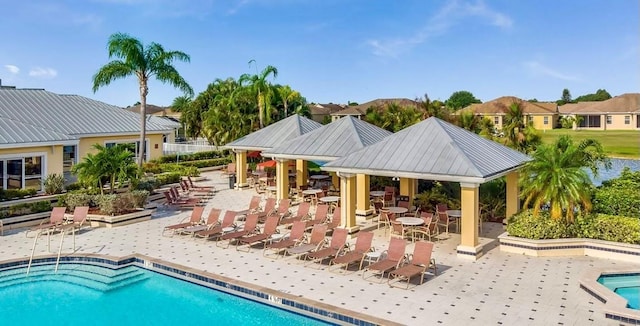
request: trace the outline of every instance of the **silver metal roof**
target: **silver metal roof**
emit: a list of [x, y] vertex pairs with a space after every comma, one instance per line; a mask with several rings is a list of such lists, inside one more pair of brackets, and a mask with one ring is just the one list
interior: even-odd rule
[[347, 116], [285, 143], [270, 150], [263, 152], [262, 156], [268, 157], [290, 159], [302, 159], [312, 161], [331, 161], [376, 143], [393, 133], [351, 116]]
[[232, 149], [247, 150], [268, 150], [287, 141], [305, 134], [315, 129], [322, 127], [320, 123], [299, 115], [293, 115], [284, 119], [231, 142], [226, 144], [224, 147]]
[[439, 119], [432, 117], [398, 132], [377, 143], [326, 164], [321, 169], [329, 171], [338, 171], [344, 173], [360, 173], [372, 175], [393, 176], [444, 181], [482, 183], [501, 176], [519, 167], [530, 159], [528, 156], [498, 143], [487, 139]]
[[33, 143], [37, 145], [68, 144], [77, 143], [77, 139], [74, 137], [48, 129], [25, 124], [17, 121], [0, 117], [0, 143], [3, 147], [22, 146], [26, 143]]
[[[118, 107], [77, 95], [61, 95], [39, 89], [0, 89], [0, 117], [20, 122], [26, 125], [48, 129], [71, 136], [116, 134], [139, 133], [140, 129], [139, 114], [122, 109]], [[152, 133], [166, 133], [174, 129], [158, 123], [150, 119], [147, 123], [147, 132]], [[12, 129], [8, 133], [15, 133], [20, 131]]]

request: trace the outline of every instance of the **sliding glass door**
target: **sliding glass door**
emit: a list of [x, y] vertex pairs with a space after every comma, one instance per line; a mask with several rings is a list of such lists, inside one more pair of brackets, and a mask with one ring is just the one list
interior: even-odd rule
[[23, 159], [9, 159], [5, 161], [6, 171], [6, 189], [23, 189]]

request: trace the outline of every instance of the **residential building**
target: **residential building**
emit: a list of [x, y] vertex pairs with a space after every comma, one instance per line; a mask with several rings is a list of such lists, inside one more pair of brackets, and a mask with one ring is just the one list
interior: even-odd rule
[[327, 117], [331, 122], [330, 118], [331, 114], [342, 110], [346, 107], [345, 105], [329, 103], [327, 104], [317, 104], [313, 103], [308, 105], [308, 107], [311, 115], [311, 119], [321, 124]]
[[[2, 87], [0, 91], [0, 189], [33, 188], [41, 191], [43, 181], [49, 174], [63, 174], [69, 179], [71, 167], [88, 154], [94, 152], [93, 145], [111, 146], [122, 143], [132, 144], [136, 155], [141, 155], [143, 146], [139, 143], [140, 123], [140, 115], [118, 107], [77, 95], [67, 95], [57, 94], [41, 89], [25, 89]], [[146, 125], [147, 129], [145, 158], [148, 160], [161, 157], [164, 141], [172, 141], [175, 130], [180, 124], [157, 117], [149, 116]]]
[[575, 121], [573, 128], [578, 129], [613, 130], [636, 130], [640, 129], [640, 93], [626, 93], [604, 101], [571, 103], [563, 105], [559, 107], [559, 113], [563, 116], [573, 117]]
[[558, 112], [556, 103], [550, 102], [529, 102], [513, 96], [505, 96], [483, 103], [473, 104], [457, 112], [471, 111], [476, 115], [481, 116], [490, 120], [494, 123], [496, 130], [502, 130], [504, 123], [504, 119], [507, 114], [508, 110], [511, 105], [519, 105], [527, 122], [531, 122], [535, 128], [540, 130], [553, 129], [557, 125], [558, 117]]
[[409, 99], [403, 98], [390, 98], [388, 99], [378, 99], [374, 100], [361, 104], [353, 106], [348, 106], [342, 110], [335, 112], [331, 114], [332, 120], [333, 121], [346, 116], [353, 116], [361, 120], [366, 114], [369, 108], [377, 108], [382, 109], [386, 108], [390, 104], [394, 104], [403, 107], [418, 107], [418, 102]]

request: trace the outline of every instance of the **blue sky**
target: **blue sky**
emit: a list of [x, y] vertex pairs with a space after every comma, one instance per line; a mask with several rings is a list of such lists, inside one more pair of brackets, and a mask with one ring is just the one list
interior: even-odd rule
[[[91, 80], [98, 68], [108, 62], [106, 41], [113, 32], [125, 32], [146, 42], [158, 42], [170, 50], [181, 50], [191, 55], [191, 64], [176, 63], [178, 70], [198, 93], [217, 78], [238, 77], [244, 73], [256, 73], [255, 66], [249, 67], [248, 62], [254, 58], [259, 70], [271, 64], [280, 70], [275, 83], [288, 84], [312, 102], [327, 103], [365, 102], [377, 98], [401, 97], [414, 98], [428, 94], [431, 99], [446, 100], [454, 91], [469, 90], [484, 102], [506, 94], [526, 99], [559, 100], [563, 88], [568, 88], [574, 97], [604, 88], [614, 95], [640, 91], [640, 71], [639, 2], [630, 0], [611, 1], [601, 0], [544, 0], [528, 1], [494, 0], [477, 1], [411, 0], [109, 0], [12, 1], [2, 0], [0, 16], [3, 31], [0, 43], [0, 77], [5, 85], [46, 89], [58, 93], [78, 94], [120, 106], [127, 106], [139, 100], [135, 77], [117, 81], [93, 94]], [[180, 92], [168, 86], [152, 81], [147, 103], [167, 106]]]

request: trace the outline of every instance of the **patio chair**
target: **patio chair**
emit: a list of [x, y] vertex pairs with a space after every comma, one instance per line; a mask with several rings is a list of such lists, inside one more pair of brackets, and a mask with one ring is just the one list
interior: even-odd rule
[[288, 248], [286, 251], [287, 254], [293, 256], [298, 257], [312, 251], [318, 250], [320, 248], [324, 245], [326, 241], [325, 236], [327, 228], [327, 225], [323, 224], [318, 224], [313, 227], [309, 241], [306, 243], [300, 244], [294, 247]]
[[272, 258], [268, 253], [275, 254], [275, 259], [280, 257], [279, 253], [286, 250], [286, 249], [294, 247], [302, 243], [305, 237], [305, 223], [301, 221], [295, 221], [292, 226], [291, 231], [283, 237], [283, 239], [277, 242], [267, 243], [263, 251], [263, 256], [267, 257]]
[[281, 199], [279, 203], [278, 204], [278, 208], [276, 214], [281, 218], [287, 217], [292, 213], [289, 211], [291, 199], [286, 198], [288, 199]]
[[50, 216], [49, 220], [43, 220], [40, 224], [29, 229], [25, 232], [25, 236], [28, 237], [29, 232], [41, 232], [45, 230], [49, 230], [57, 227], [63, 224], [65, 216], [66, 211], [66, 207], [53, 207]]
[[191, 176], [188, 176], [187, 179], [188, 183], [191, 189], [192, 188], [198, 190], [207, 190], [213, 192], [217, 191], [216, 190], [215, 186], [206, 186], [196, 185]]
[[378, 218], [378, 230], [382, 224], [385, 228], [384, 233], [386, 237], [387, 231], [391, 229], [391, 221], [396, 219], [395, 218], [395, 214], [388, 211], [384, 209], [382, 209]]
[[287, 225], [291, 224], [296, 221], [301, 221], [309, 217], [310, 203], [308, 202], [301, 202], [298, 206], [298, 207], [297, 211], [295, 215], [287, 218], [282, 218], [279, 223], [281, 225]]
[[361, 269], [365, 257], [367, 253], [371, 252], [371, 248], [373, 236], [373, 232], [360, 231], [357, 236], [354, 250], [346, 250], [343, 255], [336, 255], [336, 257], [330, 261], [329, 265], [328, 270], [331, 271], [331, 266], [337, 266], [339, 267], [344, 266], [345, 271], [347, 271], [350, 264], [357, 262], [360, 262], [358, 269], [359, 271]]
[[380, 274], [380, 283], [383, 283], [384, 273], [388, 271], [399, 267], [403, 262], [405, 258], [406, 241], [404, 239], [396, 238], [391, 238], [388, 249], [381, 254], [386, 254], [386, 258], [370, 265], [365, 268], [362, 275], [363, 279], [367, 279], [367, 272], [376, 272]]
[[79, 232], [81, 228], [85, 223], [87, 221], [89, 208], [88, 206], [78, 206], [74, 208], [73, 217], [73, 218], [69, 223], [67, 223], [72, 225], [72, 231], [74, 232], [78, 231]]
[[341, 226], [342, 222], [341, 215], [341, 211], [338, 207], [337, 209], [334, 209], [334, 212], [331, 218], [331, 219], [330, 223], [327, 223], [328, 229], [328, 231], [331, 231]]
[[445, 227], [446, 234], [448, 235], [449, 230], [449, 226], [452, 224], [456, 224], [458, 222], [456, 218], [449, 217], [447, 213], [448, 207], [446, 204], [437, 204], [437, 208], [436, 212], [438, 216], [438, 225], [441, 226]]
[[247, 245], [247, 252], [249, 252], [252, 246], [263, 242], [263, 249], [269, 239], [271, 239], [274, 234], [278, 232], [277, 227], [278, 227], [279, 217], [275, 215], [270, 215], [266, 220], [262, 233], [259, 233], [244, 237], [238, 238], [238, 245], [236, 246], [236, 250], [240, 251], [240, 245]]
[[327, 247], [319, 248], [306, 254], [304, 258], [309, 260], [306, 265], [313, 263], [318, 262], [320, 267], [323, 260], [332, 258], [340, 254], [346, 248], [348, 248], [346, 244], [348, 233], [347, 229], [338, 228], [333, 231], [330, 243]]
[[201, 204], [201, 200], [196, 198], [182, 198], [177, 194], [175, 190], [170, 189], [169, 191], [164, 192], [165, 197], [166, 201], [165, 205], [172, 206], [176, 206], [180, 208], [191, 208], [197, 206]]
[[437, 237], [439, 233], [438, 228], [437, 222], [433, 218], [433, 213], [423, 212], [422, 211], [421, 216], [425, 223], [421, 226], [415, 227], [411, 229], [411, 235], [412, 239], [420, 239], [418, 238], [427, 239], [431, 242], [433, 237], [438, 241]]
[[257, 213], [259, 218], [259, 223], [263, 223], [267, 217], [268, 217], [277, 213], [276, 206], [276, 199], [274, 198], [268, 198], [265, 203], [265, 205], [262, 211]]
[[390, 221], [391, 226], [390, 233], [390, 237], [398, 237], [403, 239], [409, 235], [410, 233], [410, 229], [405, 227], [404, 226], [401, 222], [393, 220], [394, 221]]
[[223, 247], [223, 245], [219, 245], [221, 241], [227, 241], [224, 248], [228, 248], [232, 242], [238, 243], [238, 241], [240, 238], [254, 234], [259, 230], [257, 226], [259, 218], [258, 214], [250, 214], [246, 216], [246, 220], [241, 230], [220, 235], [220, 241], [215, 244], [219, 247]]
[[428, 269], [432, 267], [434, 270], [434, 275], [437, 275], [437, 268], [435, 260], [431, 258], [433, 250], [434, 244], [430, 242], [420, 241], [415, 243], [414, 251], [412, 255], [409, 255], [409, 263], [389, 273], [388, 283], [392, 288], [395, 283], [405, 279], [406, 283], [406, 289], [409, 289], [410, 281], [413, 276], [420, 276], [420, 284], [422, 284], [424, 280], [424, 275]]
[[325, 223], [328, 213], [328, 205], [324, 204], [321, 204], [316, 206], [316, 210], [314, 214], [314, 218], [305, 222], [307, 228], [310, 228], [316, 225], [320, 224]]
[[204, 209], [205, 208], [201, 206], [197, 206], [193, 208], [193, 209], [188, 222], [183, 222], [176, 224], [166, 226], [163, 228], [162, 235], [164, 235], [166, 231], [171, 231], [172, 235], [176, 233], [177, 231], [187, 227], [197, 225], [201, 223], [201, 220]]
[[256, 213], [258, 212], [260, 207], [261, 197], [259, 196], [252, 196], [248, 209], [240, 211], [236, 211], [238, 215], [244, 215], [252, 213]]
[[395, 197], [393, 193], [389, 192], [385, 192], [383, 199], [383, 206], [386, 207], [390, 207], [395, 206]]
[[200, 231], [194, 233], [194, 236], [207, 239], [214, 237], [215, 238], [219, 238], [226, 230], [230, 230], [229, 232], [235, 230], [235, 219], [238, 213], [234, 211], [227, 210], [224, 216], [221, 224], [211, 226], [209, 229]]
[[177, 231], [176, 233], [183, 234], [189, 234], [194, 237], [196, 232], [202, 231], [210, 229], [219, 223], [219, 218], [221, 213], [221, 209], [212, 208], [209, 213], [205, 224], [201, 224], [197, 225], [189, 226]]

